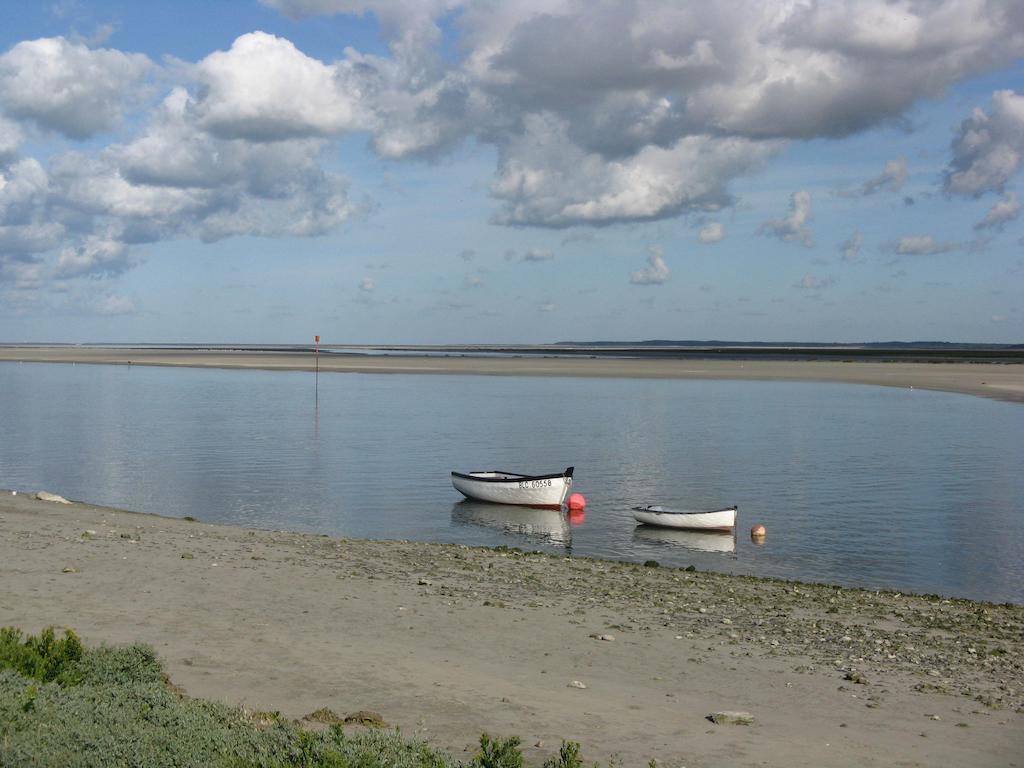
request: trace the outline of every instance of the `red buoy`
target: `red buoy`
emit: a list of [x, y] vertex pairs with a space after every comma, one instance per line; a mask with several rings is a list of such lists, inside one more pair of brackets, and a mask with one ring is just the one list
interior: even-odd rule
[[569, 496], [568, 503], [569, 509], [574, 510], [583, 509], [586, 505], [586, 501], [583, 495], [579, 493], [573, 493]]

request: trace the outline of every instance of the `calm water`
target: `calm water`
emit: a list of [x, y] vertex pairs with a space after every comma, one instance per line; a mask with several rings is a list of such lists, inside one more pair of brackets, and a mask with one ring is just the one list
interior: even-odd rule
[[[174, 516], [193, 515], [205, 521], [346, 535], [512, 546], [721, 570], [1024, 603], [1024, 407], [954, 394], [838, 384], [335, 374], [319, 376], [319, 408], [314, 407], [313, 377], [306, 373], [0, 363], [0, 487], [57, 492], [69, 498]], [[576, 489], [589, 499], [583, 520], [556, 513], [460, 502], [447, 474], [453, 469], [502, 469], [538, 473], [558, 470], [576, 465]], [[628, 507], [648, 502], [691, 508], [740, 505], [738, 537], [637, 528]], [[755, 521], [768, 527], [766, 543], [756, 547], [745, 533]]]

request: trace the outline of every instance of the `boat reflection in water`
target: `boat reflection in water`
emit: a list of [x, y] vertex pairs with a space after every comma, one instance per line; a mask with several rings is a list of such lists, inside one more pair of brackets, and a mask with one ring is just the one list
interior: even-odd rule
[[582, 522], [582, 514], [575, 514], [571, 520], [569, 514], [563, 510], [527, 507], [464, 500], [453, 505], [452, 512], [452, 519], [454, 523], [479, 525], [503, 531], [571, 550], [571, 526]]
[[736, 542], [733, 532], [683, 530], [667, 528], [659, 526], [639, 525], [634, 529], [633, 540], [653, 544], [666, 544], [702, 552], [731, 554], [735, 552]]

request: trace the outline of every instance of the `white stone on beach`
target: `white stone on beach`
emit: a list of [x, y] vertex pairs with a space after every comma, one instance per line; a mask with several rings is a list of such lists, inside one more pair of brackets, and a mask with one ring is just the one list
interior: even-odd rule
[[572, 687], [580, 689], [585, 689], [588, 687], [582, 682], [577, 680], [573, 680], [567, 687]]
[[745, 725], [750, 725], [754, 723], [754, 718], [750, 713], [741, 711], [721, 711], [709, 714], [706, 719], [716, 724]]
[[64, 504], [71, 504], [68, 500], [61, 496], [44, 491], [36, 492], [35, 498], [39, 500]]

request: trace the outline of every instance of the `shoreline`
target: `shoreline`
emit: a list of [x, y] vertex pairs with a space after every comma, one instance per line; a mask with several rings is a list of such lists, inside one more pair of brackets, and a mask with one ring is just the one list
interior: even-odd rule
[[[150, 643], [165, 662], [170, 679], [189, 694], [299, 718], [324, 706], [339, 712], [374, 710], [389, 724], [467, 759], [481, 733], [522, 736], [528, 761], [538, 764], [557, 749], [561, 738], [581, 741], [586, 762], [620, 756], [624, 764], [748, 765], [1011, 764], [1024, 744], [1024, 607], [556, 556], [403, 541], [370, 541], [223, 526], [75, 503], [64, 505], [0, 491], [0, 623], [35, 632], [49, 624], [73, 629], [92, 643]], [[755, 717], [753, 726], [717, 726], [703, 718], [718, 710], [745, 710]]]
[[[325, 373], [348, 373], [627, 378], [788, 381], [857, 384], [944, 391], [1024, 404], [1024, 365], [1004, 363], [891, 362], [853, 359], [849, 362], [827, 360], [657, 359], [526, 357], [447, 357], [371, 355], [340, 356], [321, 354], [318, 369]], [[313, 371], [316, 364], [312, 354], [282, 351], [139, 348], [0, 346], [0, 362], [37, 362], [304, 371]]]

